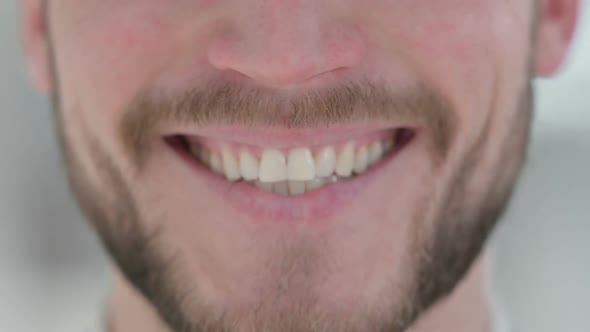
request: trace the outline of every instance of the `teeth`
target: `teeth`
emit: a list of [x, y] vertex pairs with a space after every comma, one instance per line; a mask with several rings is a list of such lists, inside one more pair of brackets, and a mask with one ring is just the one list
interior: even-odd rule
[[292, 181], [305, 181], [314, 179], [316, 176], [316, 172], [314, 162], [311, 151], [306, 148], [297, 148], [299, 149], [294, 149], [289, 152], [288, 160], [287, 164], [288, 166], [287, 171], [288, 175], [288, 179]]
[[202, 161], [205, 161], [209, 162], [210, 158], [210, 153], [209, 151], [205, 149], [201, 149], [198, 155], [198, 159]]
[[265, 150], [262, 156], [260, 164], [259, 175], [259, 180], [262, 182], [275, 182], [284, 181], [288, 178], [286, 161], [284, 155], [280, 151], [276, 150]]
[[315, 180], [307, 181], [305, 183], [306, 187], [306, 191], [312, 191], [321, 188], [326, 182], [325, 180], [321, 179], [313, 179]]
[[288, 181], [289, 194], [292, 195], [300, 195], [305, 193], [306, 189], [306, 183], [303, 181]]
[[273, 183], [269, 183], [257, 181], [255, 182], [254, 182], [257, 188], [267, 191], [272, 192]]
[[393, 149], [394, 145], [394, 140], [392, 139], [387, 139], [389, 140], [385, 140], [385, 142], [383, 144], [383, 154], [385, 154], [389, 152]]
[[327, 147], [323, 149], [316, 155], [315, 159], [316, 177], [326, 177], [331, 176], [334, 172], [336, 165], [336, 156], [335, 151], [333, 147]]
[[230, 181], [237, 181], [242, 179], [263, 190], [283, 195], [300, 195], [310, 191], [316, 190], [326, 185], [351, 176], [362, 174], [371, 166], [380, 161], [383, 156], [395, 147], [395, 141], [391, 139], [380, 141], [374, 141], [367, 145], [361, 145], [357, 150], [355, 141], [348, 142], [336, 151], [333, 146], [327, 146], [317, 152], [313, 155], [311, 149], [303, 147], [290, 150], [286, 155], [276, 149], [269, 149], [262, 151], [261, 159], [244, 147], [237, 155], [227, 146], [222, 147], [220, 153], [195, 144], [189, 147], [189, 151], [193, 158], [200, 161], [216, 173], [224, 176]]
[[278, 194], [285, 195], [289, 195], [289, 189], [287, 181], [281, 181], [273, 184], [273, 191]]
[[204, 161], [206, 160], [202, 158], [203, 154], [202, 151], [204, 151], [204, 149], [202, 149], [197, 145], [191, 145], [190, 148], [191, 155], [199, 160]]
[[356, 174], [359, 174], [363, 172], [367, 169], [368, 165], [368, 151], [366, 146], [362, 146], [357, 152], [355, 157], [354, 164], [354, 170]]
[[269, 192], [271, 192], [283, 195], [300, 195], [305, 193], [316, 190], [331, 182], [329, 180], [317, 178], [309, 181], [283, 181], [272, 183], [263, 182], [257, 181], [249, 182], [260, 189]]
[[238, 160], [234, 157], [232, 152], [227, 148], [222, 148], [222, 154], [223, 170], [225, 175], [228, 180], [232, 181], [236, 181], [241, 178], [239, 165]]
[[336, 175], [343, 177], [351, 177], [354, 164], [354, 142], [350, 142], [346, 143], [342, 150], [338, 156], [336, 163]]
[[252, 154], [245, 150], [240, 151], [240, 160], [239, 165], [241, 176], [246, 180], [254, 180], [258, 179], [258, 174], [259, 168], [258, 161]]
[[376, 141], [372, 143], [371, 144], [369, 148], [369, 165], [373, 165], [378, 161], [380, 160], [383, 154], [383, 146], [381, 142], [382, 141]]
[[207, 163], [212, 170], [216, 173], [219, 174], [223, 174], [223, 165], [221, 157], [219, 154], [212, 152], [209, 159], [208, 163]]

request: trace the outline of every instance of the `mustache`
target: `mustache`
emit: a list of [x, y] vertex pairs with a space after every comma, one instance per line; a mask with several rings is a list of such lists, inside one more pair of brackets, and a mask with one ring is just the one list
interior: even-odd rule
[[249, 128], [272, 127], [290, 129], [318, 129], [336, 126], [369, 123], [391, 123], [396, 126], [407, 124], [424, 129], [430, 138], [430, 147], [437, 162], [444, 158], [452, 143], [457, 125], [456, 114], [453, 110], [451, 102], [443, 95], [425, 85], [417, 85], [397, 91], [390, 90], [387, 85], [364, 80], [365, 81], [344, 82], [332, 87], [325, 87], [299, 92], [274, 90], [269, 88], [241, 86], [237, 83], [221, 82], [212, 82], [188, 89], [179, 93], [172, 93], [154, 89], [147, 89], [138, 94], [128, 105], [121, 122], [120, 131], [123, 143], [138, 167], [145, 163], [150, 153], [151, 141], [161, 128], [172, 127], [185, 127], [236, 126]]

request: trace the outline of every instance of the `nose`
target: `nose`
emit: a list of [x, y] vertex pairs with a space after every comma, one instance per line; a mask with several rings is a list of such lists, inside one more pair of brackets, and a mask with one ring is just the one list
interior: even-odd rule
[[242, 15], [238, 18], [226, 21], [211, 40], [208, 46], [208, 59], [211, 65], [218, 70], [238, 73], [259, 85], [277, 88], [291, 87], [301, 85], [313, 79], [317, 80], [323, 77], [329, 77], [336, 72], [340, 75], [347, 71], [351, 71], [360, 64], [366, 52], [365, 42], [353, 23], [330, 17], [319, 8], [317, 0], [265, 0], [245, 11], [249, 15]]

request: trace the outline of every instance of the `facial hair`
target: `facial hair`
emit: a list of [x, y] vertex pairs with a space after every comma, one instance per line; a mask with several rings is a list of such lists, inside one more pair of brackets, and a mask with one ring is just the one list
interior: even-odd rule
[[[386, 315], [370, 312], [360, 313], [355, 317], [321, 317], [302, 308], [281, 319], [257, 320], [252, 331], [318, 332], [323, 331], [376, 331], [403, 332], [425, 311], [453, 291], [480, 253], [508, 202], [526, 154], [533, 104], [533, 90], [530, 78], [522, 89], [507, 136], [491, 137], [488, 125], [455, 170], [433, 221], [428, 224], [436, 226], [428, 230], [422, 227], [414, 227], [411, 253], [416, 253], [407, 259], [409, 273], [402, 298], [397, 305], [382, 309]], [[151, 156], [148, 141], [152, 129], [171, 121], [206, 124], [221, 123], [243, 123], [251, 126], [282, 125], [287, 127], [328, 126], [332, 123], [352, 122], [362, 117], [375, 118], [391, 116], [391, 113], [362, 114], [359, 106], [387, 105], [392, 109], [405, 109], [390, 105], [404, 105], [408, 113], [397, 112], [398, 117], [413, 117], [428, 126], [436, 139], [431, 142], [433, 160], [443, 163], [447, 152], [451, 149], [456, 128], [452, 110], [442, 96], [426, 87], [400, 95], [387, 94], [387, 90], [376, 83], [366, 81], [342, 86], [340, 90], [326, 91], [296, 99], [278, 99], [264, 91], [252, 94], [232, 85], [219, 85], [216, 90], [195, 89], [178, 96], [159, 97], [152, 91], [135, 97], [121, 125], [121, 139], [134, 159], [138, 173]], [[89, 170], [69, 138], [58, 91], [54, 97], [55, 121], [68, 171], [70, 185], [83, 212], [97, 231], [103, 244], [127, 279], [154, 307], [173, 331], [183, 332], [218, 331], [242, 331], [233, 318], [214, 314], [190, 292], [194, 288], [177, 272], [182, 269], [174, 254], [166, 253], [159, 245], [160, 229], [147, 229], [130, 182], [113, 157], [101, 143], [100, 138], [89, 133], [82, 143], [92, 158], [91, 162], [103, 183], [100, 188], [90, 180]], [[500, 146], [502, 153], [501, 163], [493, 166], [494, 173], [487, 175], [498, 180], [477, 197], [469, 197], [468, 185], [473, 178], [481, 175], [477, 173], [482, 151], [492, 138]], [[260, 109], [260, 100], [265, 101], [265, 109], [282, 109], [278, 118], [264, 113], [243, 112], [231, 116], [232, 105], [251, 105], [250, 110]], [[197, 311], [187, 312], [183, 305], [189, 299], [196, 303]], [[219, 105], [226, 113], [197, 111], [203, 105], [202, 110], [211, 109], [211, 105]], [[307, 258], [294, 255], [291, 262], [305, 262]], [[432, 208], [433, 201], [425, 201], [422, 211]], [[212, 99], [225, 89], [220, 102]], [[146, 117], [139, 109], [155, 112]], [[427, 218], [424, 214], [416, 213], [416, 219]], [[417, 220], [415, 225], [424, 225], [426, 220]], [[55, 86], [59, 86], [54, 64]], [[244, 96], [258, 96], [244, 102]], [[376, 97], [375, 91], [380, 91], [382, 98]], [[166, 114], [166, 109], [175, 111]]]

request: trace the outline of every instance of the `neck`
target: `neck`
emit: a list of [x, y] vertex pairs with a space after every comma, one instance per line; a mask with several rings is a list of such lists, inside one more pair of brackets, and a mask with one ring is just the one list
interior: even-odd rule
[[[450, 295], [436, 304], [423, 314], [420, 318], [407, 332], [491, 332], [490, 301], [488, 291], [488, 275], [486, 258], [484, 254], [475, 263], [469, 272]], [[108, 332], [136, 331], [149, 332], [171, 332], [161, 320], [154, 309], [126, 280], [115, 268], [112, 291], [108, 309]]]

